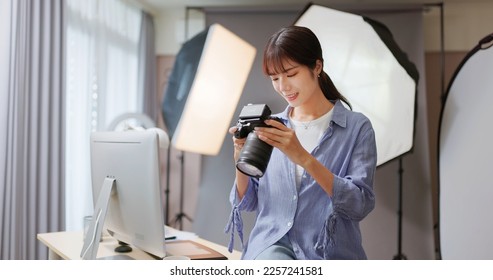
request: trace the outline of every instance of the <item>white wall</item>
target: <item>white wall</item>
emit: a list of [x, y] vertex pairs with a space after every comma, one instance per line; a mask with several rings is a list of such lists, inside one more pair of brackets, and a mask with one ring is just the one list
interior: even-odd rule
[[[156, 41], [156, 53], [159, 55], [176, 55], [178, 52], [181, 46], [185, 41], [204, 29], [205, 20], [202, 13], [192, 9], [188, 10], [183, 7], [178, 7], [176, 8], [171, 8], [165, 11], [162, 11], [159, 15], [155, 17]], [[186, 26], [186, 22], [188, 22], [188, 27]], [[186, 20], [188, 15], [188, 21]]]
[[[468, 51], [474, 47], [478, 41], [487, 35], [493, 33], [493, 20], [491, 12], [493, 11], [493, 1], [484, 1], [470, 0], [468, 1], [449, 3], [444, 4], [444, 30], [445, 40], [444, 45], [446, 51]], [[440, 11], [438, 7], [430, 7], [430, 11], [424, 14], [425, 47], [426, 51], [440, 51]]]

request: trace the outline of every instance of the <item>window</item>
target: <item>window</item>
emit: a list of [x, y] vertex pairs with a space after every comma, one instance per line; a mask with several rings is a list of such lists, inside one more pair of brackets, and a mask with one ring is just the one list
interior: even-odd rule
[[66, 123], [66, 230], [75, 230], [82, 229], [83, 216], [92, 214], [93, 209], [90, 174], [89, 136], [92, 131], [104, 130], [114, 118], [121, 114], [131, 112], [142, 112], [142, 102], [143, 96], [138, 91], [138, 56], [141, 15], [140, 9], [118, 0], [67, 0], [67, 32], [66, 41], [67, 45], [66, 90], [67, 94]]

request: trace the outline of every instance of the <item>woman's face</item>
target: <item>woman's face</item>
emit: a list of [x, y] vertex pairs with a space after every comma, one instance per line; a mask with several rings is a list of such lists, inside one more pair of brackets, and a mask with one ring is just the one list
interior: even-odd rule
[[285, 71], [281, 73], [273, 73], [269, 75], [271, 79], [274, 88], [293, 108], [304, 104], [317, 94], [321, 93], [321, 90], [318, 81], [317, 75], [320, 73], [321, 67], [318, 62], [314, 70], [306, 66], [296, 63], [286, 59], [283, 63], [283, 68]]

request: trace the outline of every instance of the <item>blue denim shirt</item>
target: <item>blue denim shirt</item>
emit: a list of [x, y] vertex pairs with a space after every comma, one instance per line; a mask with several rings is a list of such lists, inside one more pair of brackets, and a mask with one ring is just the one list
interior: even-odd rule
[[[235, 230], [237, 231], [243, 246], [242, 259], [252, 259], [287, 234], [297, 259], [367, 259], [363, 248], [359, 222], [373, 210], [375, 203], [373, 185], [377, 156], [374, 131], [370, 122], [363, 114], [347, 110], [339, 100], [335, 103], [332, 121], [311, 154], [334, 174], [333, 197], [329, 196], [305, 170], [298, 193], [295, 181], [295, 165], [279, 149], [273, 149], [271, 158], [264, 176], [259, 179], [249, 178], [248, 188], [242, 200], [239, 201], [235, 182], [230, 195], [230, 201], [232, 205], [232, 212], [225, 231], [231, 233], [229, 249], [233, 249]], [[248, 243], [244, 244], [241, 211], [257, 211], [257, 217], [249, 238]], [[288, 112], [292, 109], [288, 106], [284, 112], [276, 115], [289, 127]]]

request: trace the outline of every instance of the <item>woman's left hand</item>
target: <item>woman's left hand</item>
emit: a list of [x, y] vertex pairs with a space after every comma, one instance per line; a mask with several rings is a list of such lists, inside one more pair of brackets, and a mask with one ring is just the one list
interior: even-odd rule
[[283, 124], [275, 120], [268, 119], [264, 122], [271, 127], [256, 127], [255, 132], [259, 138], [261, 140], [282, 151], [290, 160], [299, 165], [303, 166], [304, 159], [305, 161], [310, 154], [303, 148], [298, 139], [294, 131]]

